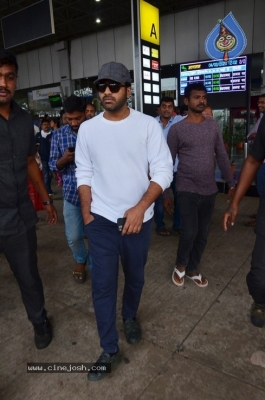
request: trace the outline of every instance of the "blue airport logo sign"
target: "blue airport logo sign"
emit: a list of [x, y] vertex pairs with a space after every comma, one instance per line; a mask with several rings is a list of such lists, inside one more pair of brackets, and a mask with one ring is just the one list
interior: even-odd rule
[[227, 61], [236, 57], [240, 56], [244, 51], [247, 44], [247, 40], [245, 34], [243, 30], [231, 12], [223, 19], [218, 21], [217, 25], [213, 29], [209, 34], [206, 39], [205, 44], [205, 50], [208, 55], [211, 59], [215, 59]]

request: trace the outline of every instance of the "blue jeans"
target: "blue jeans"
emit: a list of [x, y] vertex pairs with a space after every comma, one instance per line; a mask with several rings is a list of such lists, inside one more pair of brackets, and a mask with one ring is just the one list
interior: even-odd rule
[[92, 289], [92, 295], [101, 347], [107, 353], [112, 353], [117, 351], [118, 347], [118, 332], [116, 326], [116, 314], [119, 262], [120, 257], [125, 279], [122, 304], [122, 316], [125, 320], [135, 318], [138, 308], [144, 283], [144, 269], [147, 259], [152, 227], [152, 220], [143, 223], [141, 231], [137, 234], [127, 235], [122, 236], [117, 228], [117, 224], [108, 220], [100, 215], [93, 214], [95, 219], [85, 226], [85, 231], [89, 240], [90, 251], [93, 267], [91, 271]]
[[186, 192], [178, 192], [178, 201], [181, 218], [181, 225], [179, 242], [177, 254], [176, 265], [186, 267], [186, 273], [196, 270], [199, 264], [206, 245], [209, 231], [209, 227], [211, 220], [214, 208], [216, 193], [209, 195], [201, 195], [196, 193]]
[[[163, 195], [162, 193], [156, 200], [155, 202], [154, 211], [154, 220], [156, 225], [156, 229], [164, 228], [165, 227], [164, 218]], [[174, 172], [174, 176], [170, 186], [173, 192], [174, 198], [174, 209], [173, 220], [173, 224], [172, 228], [175, 229], [179, 229], [180, 227], [180, 216], [176, 190], [176, 172]]]
[[162, 193], [156, 200], [154, 206], [154, 220], [156, 225], [156, 229], [159, 229], [165, 227], [165, 224], [163, 220], [164, 218], [163, 198], [163, 197]]
[[44, 182], [46, 189], [50, 195], [51, 194], [53, 193], [51, 187], [52, 173], [49, 167], [48, 162], [49, 161], [42, 161], [42, 169], [44, 178]]
[[[156, 229], [159, 229], [165, 227], [164, 218], [163, 197], [163, 195], [161, 195], [156, 199], [154, 207], [154, 220], [156, 225]], [[181, 224], [180, 217], [180, 213], [178, 204], [177, 200], [176, 183], [176, 171], [174, 174], [173, 180], [171, 184], [171, 188], [173, 192], [174, 198], [174, 203], [173, 224], [173, 229], [180, 229]]]
[[176, 177], [177, 173], [175, 172], [174, 171], [173, 179], [171, 183], [171, 188], [173, 192], [174, 198], [174, 204], [173, 223], [173, 229], [180, 229], [181, 226], [180, 213], [177, 199], [176, 184]]
[[65, 232], [69, 247], [72, 249], [73, 256], [77, 263], [81, 263], [82, 264], [86, 262], [88, 257], [88, 252], [85, 246], [84, 237], [84, 227], [82, 215], [80, 207], [76, 206], [65, 200], [64, 201], [63, 208], [63, 212], [65, 224]]

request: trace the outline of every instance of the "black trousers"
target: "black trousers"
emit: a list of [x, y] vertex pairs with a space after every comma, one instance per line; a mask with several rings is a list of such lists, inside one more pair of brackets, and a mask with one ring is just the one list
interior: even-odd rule
[[27, 232], [14, 235], [0, 236], [0, 250], [5, 256], [18, 283], [21, 293], [22, 298], [29, 320], [33, 323], [42, 323], [46, 316], [46, 311], [44, 307], [44, 298], [42, 282], [38, 272], [37, 261], [37, 243], [36, 230], [35, 226], [25, 231]]
[[250, 294], [255, 302], [261, 304], [265, 304], [265, 236], [261, 235], [262, 234], [257, 233], [254, 248], [252, 253], [251, 268], [246, 278], [247, 283]]
[[179, 243], [177, 253], [176, 265], [186, 267], [186, 273], [196, 270], [199, 264], [207, 242], [209, 227], [214, 208], [216, 193], [209, 195], [201, 195], [196, 193], [186, 192], [177, 192], [177, 199], [180, 212], [181, 226]]

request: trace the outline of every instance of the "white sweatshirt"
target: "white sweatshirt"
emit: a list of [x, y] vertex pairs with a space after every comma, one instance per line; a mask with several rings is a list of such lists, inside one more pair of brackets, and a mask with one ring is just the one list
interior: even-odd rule
[[[120, 121], [110, 121], [104, 118], [104, 113], [84, 122], [79, 128], [75, 154], [77, 186], [86, 185], [91, 187], [92, 195], [91, 212], [98, 214], [116, 223], [118, 218], [121, 218], [128, 209], [136, 205], [147, 190], [150, 183], [149, 178], [161, 186], [163, 191], [171, 184], [173, 167], [171, 155], [159, 124], [154, 118], [130, 109], [130, 116]], [[145, 211], [144, 223], [153, 217], [153, 204]]]

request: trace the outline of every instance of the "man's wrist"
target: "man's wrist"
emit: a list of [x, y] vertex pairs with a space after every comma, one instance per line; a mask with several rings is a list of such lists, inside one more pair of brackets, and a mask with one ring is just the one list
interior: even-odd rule
[[83, 217], [84, 225], [86, 225], [90, 223], [90, 221], [91, 223], [93, 219], [94, 221], [94, 218], [92, 214], [90, 214], [85, 217]]
[[144, 214], [148, 208], [150, 206], [143, 200], [141, 200], [137, 203], [135, 207], [136, 207]]
[[43, 205], [46, 205], [44, 206], [48, 205], [52, 205], [53, 204], [53, 200], [51, 199], [47, 200], [49, 201], [43, 201]]

